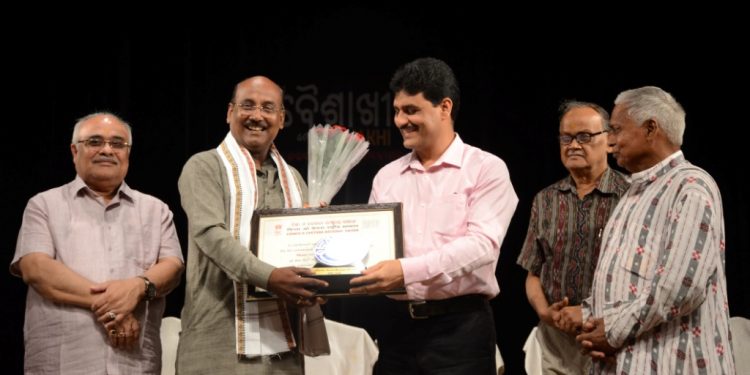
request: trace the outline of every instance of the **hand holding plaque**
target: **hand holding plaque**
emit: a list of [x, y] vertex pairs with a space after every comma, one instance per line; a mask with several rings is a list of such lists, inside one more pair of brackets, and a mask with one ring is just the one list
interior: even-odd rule
[[[349, 172], [367, 153], [369, 144], [361, 134], [349, 131], [341, 126], [319, 125], [311, 128], [308, 133], [308, 203], [315, 208], [256, 210], [252, 215], [251, 248], [259, 259], [276, 267], [298, 267], [311, 269], [313, 277], [328, 283], [326, 288], [314, 288], [317, 295], [326, 296], [349, 295], [349, 281], [360, 274], [368, 267], [381, 261], [401, 257], [403, 245], [400, 202], [372, 205], [351, 205], [327, 206], [343, 184]], [[251, 299], [269, 298], [267, 291], [257, 289], [249, 294]], [[403, 290], [396, 290], [391, 293], [403, 293]], [[323, 202], [324, 207], [314, 207]]]
[[[259, 259], [276, 267], [298, 267], [296, 269], [310, 269], [310, 273], [306, 273], [303, 278], [313, 278], [327, 282], [328, 286], [320, 288], [312, 286], [318, 296], [350, 296], [350, 279], [361, 275], [364, 270], [384, 261], [401, 258], [403, 254], [401, 203], [385, 203], [366, 205], [338, 205], [319, 208], [280, 209], [255, 210], [252, 220], [251, 248]], [[255, 298], [269, 297], [267, 293], [257, 289], [255, 293], [248, 293]], [[403, 288], [383, 292], [392, 293], [404, 293]]]

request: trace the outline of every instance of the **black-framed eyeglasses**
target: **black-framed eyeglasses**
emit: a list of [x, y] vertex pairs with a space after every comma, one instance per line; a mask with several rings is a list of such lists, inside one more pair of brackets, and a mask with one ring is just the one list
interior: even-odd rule
[[77, 143], [82, 143], [89, 148], [96, 149], [103, 148], [107, 143], [113, 150], [123, 150], [131, 146], [130, 144], [121, 139], [116, 139], [106, 140], [100, 137], [90, 137], [90, 138], [82, 140], [77, 141]]
[[606, 133], [610, 130], [604, 130], [596, 133], [580, 132], [574, 135], [568, 135], [566, 134], [557, 136], [561, 145], [567, 145], [572, 143], [574, 138], [578, 144], [586, 144], [592, 141], [592, 138], [602, 133]]
[[260, 110], [261, 113], [267, 115], [271, 115], [284, 110], [283, 106], [279, 108], [272, 104], [255, 105], [248, 103], [232, 103], [241, 109], [244, 112], [250, 113], [256, 110]]

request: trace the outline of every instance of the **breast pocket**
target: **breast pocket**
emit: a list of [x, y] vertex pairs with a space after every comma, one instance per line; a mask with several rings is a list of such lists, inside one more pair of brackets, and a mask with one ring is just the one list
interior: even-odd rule
[[439, 197], [431, 204], [431, 209], [427, 212], [428, 216], [428, 225], [436, 232], [442, 235], [451, 236], [463, 235], [466, 231], [466, 222], [468, 213], [467, 204], [467, 197], [463, 194], [452, 194]]
[[152, 246], [151, 242], [153, 241], [152, 236], [148, 228], [144, 228], [139, 225], [125, 225], [123, 228], [123, 249], [128, 254], [128, 258], [137, 269], [139, 272], [143, 272], [149, 268], [152, 263], [147, 250], [148, 247]]
[[654, 249], [638, 247], [635, 249], [624, 250], [622, 255], [621, 266], [627, 271], [633, 275], [644, 279], [649, 280], [653, 278], [655, 271], [655, 263], [657, 255]]

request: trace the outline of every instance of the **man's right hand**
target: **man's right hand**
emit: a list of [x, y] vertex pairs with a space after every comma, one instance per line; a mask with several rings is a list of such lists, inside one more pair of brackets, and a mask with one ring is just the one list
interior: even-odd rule
[[110, 340], [110, 344], [114, 347], [119, 349], [128, 350], [134, 349], [137, 345], [140, 332], [140, 325], [137, 319], [132, 314], [128, 314], [123, 316], [120, 323], [104, 328], [109, 331], [107, 332]]
[[610, 366], [614, 362], [614, 358], [618, 348], [611, 347], [607, 340], [604, 320], [601, 318], [590, 318], [582, 326], [582, 333], [576, 336], [576, 340], [580, 343], [582, 349], [581, 353], [590, 356], [594, 360], [607, 362]]
[[307, 306], [311, 306], [317, 302], [315, 290], [327, 287], [328, 283], [324, 281], [304, 276], [309, 276], [313, 274], [311, 270], [307, 268], [291, 267], [275, 268], [271, 273], [268, 282], [267, 289], [277, 296], [284, 299], [289, 303], [298, 307]]

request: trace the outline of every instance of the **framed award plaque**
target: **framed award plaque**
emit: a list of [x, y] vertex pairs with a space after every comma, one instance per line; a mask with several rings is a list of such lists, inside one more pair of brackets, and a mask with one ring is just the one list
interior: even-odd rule
[[[324, 289], [316, 290], [318, 295], [328, 297], [349, 295], [349, 280], [361, 274], [364, 269], [382, 261], [403, 257], [402, 211], [400, 203], [341, 205], [318, 208], [278, 209], [257, 210], [253, 213], [251, 241], [250, 248], [259, 259], [276, 267], [294, 266], [313, 269], [314, 277], [327, 281], [330, 285]], [[249, 294], [251, 299], [273, 298], [268, 292], [256, 286]], [[390, 293], [404, 293], [403, 288]]]

